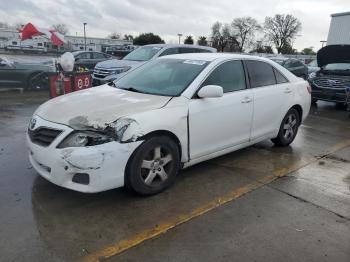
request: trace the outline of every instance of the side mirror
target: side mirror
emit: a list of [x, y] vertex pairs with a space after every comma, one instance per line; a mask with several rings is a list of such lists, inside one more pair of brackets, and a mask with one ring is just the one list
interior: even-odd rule
[[198, 92], [198, 96], [201, 98], [213, 98], [222, 97], [223, 95], [223, 89], [221, 86], [215, 85], [206, 85], [208, 86], [203, 86]]
[[81, 59], [79, 58], [75, 58], [75, 62], [79, 61]]

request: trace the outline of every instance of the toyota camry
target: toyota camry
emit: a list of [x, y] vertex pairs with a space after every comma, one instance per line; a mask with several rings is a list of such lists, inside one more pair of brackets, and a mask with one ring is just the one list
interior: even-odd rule
[[34, 114], [28, 126], [27, 137], [30, 162], [39, 174], [54, 184], [77, 191], [90, 193], [103, 191], [124, 186], [142, 195], [149, 195], [159, 193], [173, 184], [180, 169], [188, 167], [198, 163], [254, 144], [270, 138], [277, 146], [289, 146], [296, 137], [300, 125], [309, 113], [311, 98], [309, 84], [271, 60], [252, 56], [208, 53], [208, 54], [182, 54], [161, 57], [138, 68], [111, 84], [92, 88], [55, 98], [41, 105]]

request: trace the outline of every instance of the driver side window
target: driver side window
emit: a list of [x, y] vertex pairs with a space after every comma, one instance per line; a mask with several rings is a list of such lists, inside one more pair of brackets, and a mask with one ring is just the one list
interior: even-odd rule
[[231, 92], [245, 89], [246, 87], [245, 75], [243, 66], [242, 61], [237, 60], [225, 62], [217, 67], [211, 73], [203, 83], [202, 86], [211, 85], [217, 85], [222, 87], [225, 94]]

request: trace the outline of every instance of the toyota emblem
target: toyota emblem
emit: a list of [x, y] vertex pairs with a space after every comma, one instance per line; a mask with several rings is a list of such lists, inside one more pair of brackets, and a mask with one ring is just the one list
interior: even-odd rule
[[34, 118], [33, 117], [30, 121], [30, 125], [29, 126], [30, 130], [33, 130], [35, 128], [36, 124], [36, 119]]

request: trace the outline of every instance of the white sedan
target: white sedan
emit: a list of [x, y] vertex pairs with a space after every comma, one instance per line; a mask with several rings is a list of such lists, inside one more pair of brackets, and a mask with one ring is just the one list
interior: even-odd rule
[[41, 105], [34, 114], [29, 124], [27, 135], [30, 162], [39, 174], [56, 185], [82, 192], [98, 192], [125, 186], [142, 195], [148, 195], [160, 192], [173, 184], [179, 170], [209, 159], [243, 148], [270, 138], [277, 146], [287, 146], [293, 142], [301, 123], [309, 113], [311, 99], [309, 84], [270, 60], [252, 56], [225, 54], [184, 54], [163, 57], [149, 63], [133, 71], [110, 85], [105, 85], [55, 98]]

